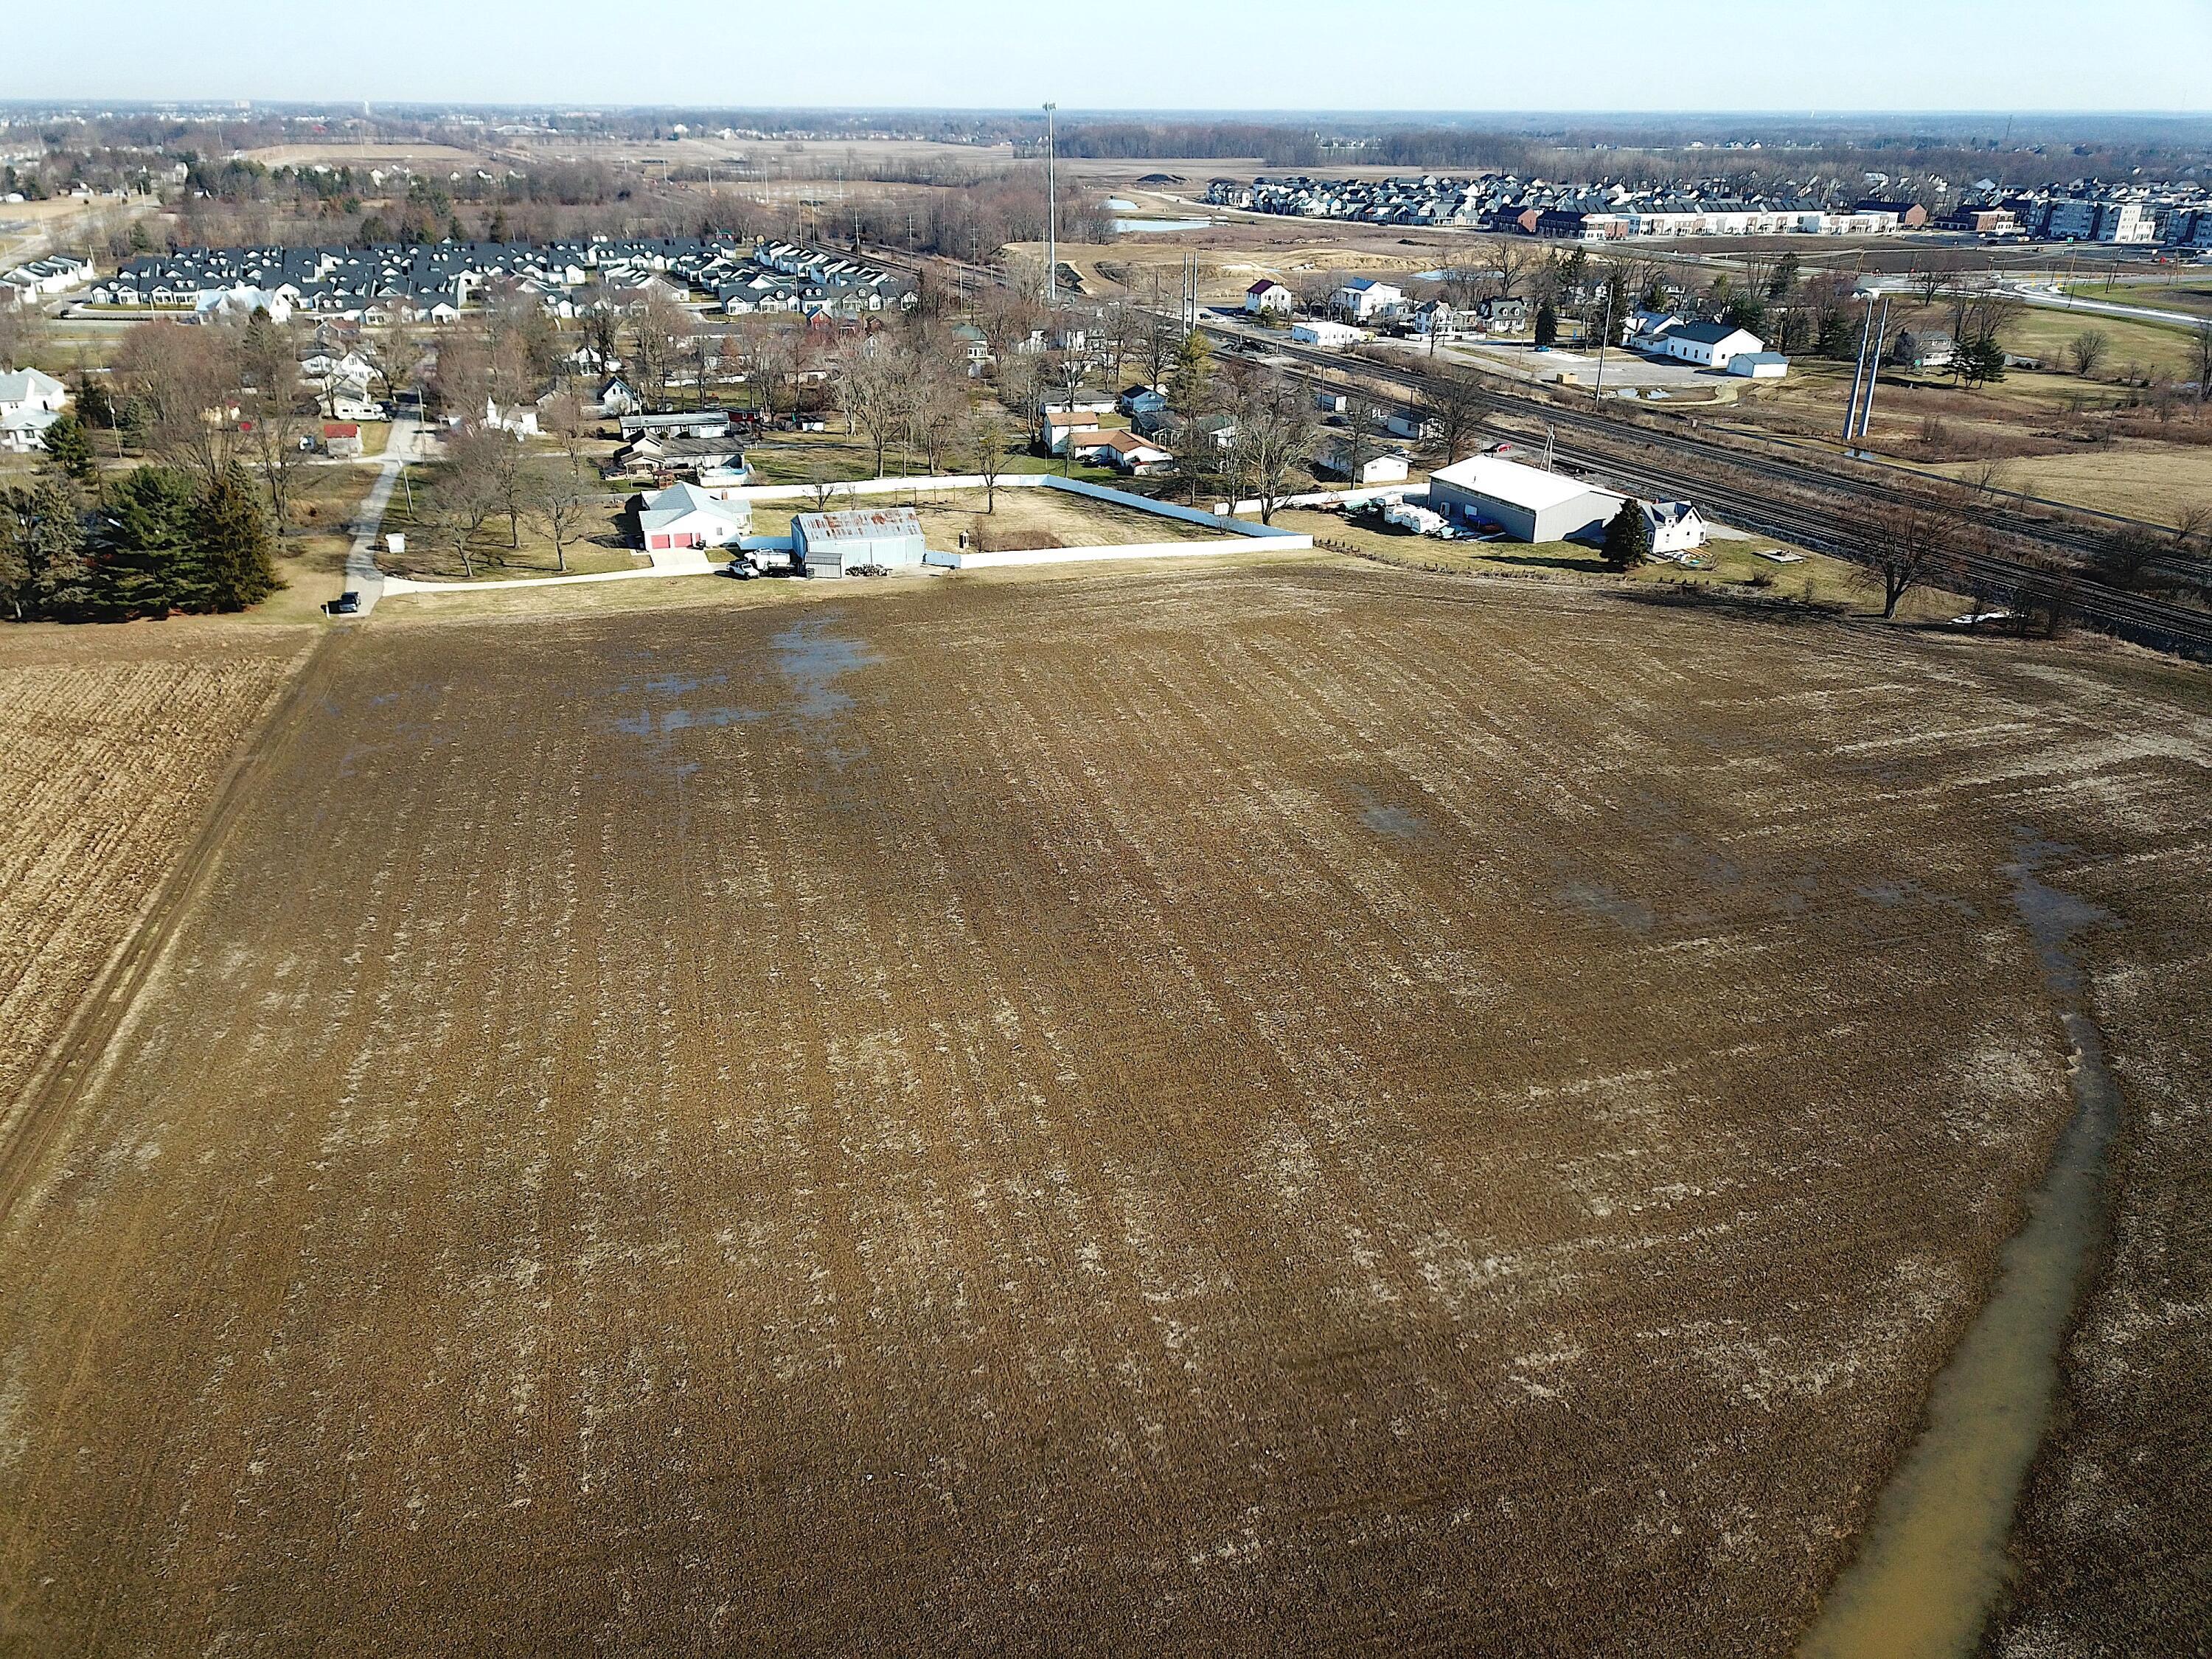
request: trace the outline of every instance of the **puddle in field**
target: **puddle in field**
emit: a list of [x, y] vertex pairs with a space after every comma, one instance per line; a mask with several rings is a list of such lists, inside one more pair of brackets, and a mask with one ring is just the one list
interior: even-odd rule
[[1383, 802], [1364, 788], [1354, 787], [1352, 793], [1359, 806], [1361, 820], [1365, 827], [1376, 834], [1397, 840], [1410, 841], [1418, 838], [1424, 831], [1425, 826], [1418, 816], [1407, 809]]
[[2087, 1011], [2073, 935], [2105, 917], [2097, 908], [2044, 884], [2035, 872], [2052, 848], [2022, 834], [2013, 875], [2014, 906], [2027, 927], [2072, 1053], [2070, 1073], [2076, 1109], [2021, 1228], [2005, 1248], [1994, 1291], [1935, 1382], [1923, 1433], [1881, 1497], [1856, 1559], [1836, 1582], [1800, 1652], [1807, 1659], [1943, 1659], [1972, 1652], [2005, 1577], [2007, 1542], [2021, 1484], [2048, 1420], [2061, 1341], [2077, 1297], [2085, 1265], [2103, 1224], [2102, 1170], [2120, 1105], [2097, 1029]]
[[1601, 884], [1576, 882], [1560, 889], [1556, 897], [1567, 908], [1586, 917], [1608, 921], [1634, 933], [1649, 933], [1656, 921], [1650, 906], [1624, 896]]
[[802, 720], [819, 720], [842, 713], [852, 707], [852, 698], [836, 686], [839, 678], [880, 661], [880, 657], [859, 642], [825, 631], [818, 622], [796, 623], [775, 635], [771, 641], [777, 671], [789, 686], [793, 698], [788, 710]]
[[687, 701], [701, 692], [726, 686], [727, 675], [714, 674], [702, 678], [658, 672], [617, 687], [612, 696], [620, 702], [636, 704], [635, 710], [615, 716], [612, 728], [626, 735], [654, 738], [698, 727], [713, 728], [753, 722], [767, 718], [767, 711], [743, 707]]

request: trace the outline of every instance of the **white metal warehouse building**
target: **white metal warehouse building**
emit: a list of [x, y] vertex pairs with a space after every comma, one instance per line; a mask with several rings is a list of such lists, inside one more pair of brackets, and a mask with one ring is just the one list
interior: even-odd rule
[[1595, 488], [1576, 479], [1492, 456], [1475, 456], [1431, 474], [1428, 504], [1431, 509], [1466, 525], [1485, 522], [1498, 525], [1514, 539], [1533, 543], [1560, 541], [1585, 534], [1601, 534], [1626, 498], [1618, 493]]

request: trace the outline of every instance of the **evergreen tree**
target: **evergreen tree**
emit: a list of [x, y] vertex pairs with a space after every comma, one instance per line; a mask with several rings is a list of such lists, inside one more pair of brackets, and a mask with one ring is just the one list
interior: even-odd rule
[[190, 477], [179, 470], [146, 465], [113, 483], [92, 538], [93, 570], [100, 612], [115, 617], [166, 616], [172, 609], [207, 610], [194, 571], [190, 535], [198, 495]]
[[1801, 271], [1802, 262], [1796, 252], [1784, 253], [1771, 276], [1766, 289], [1765, 298], [1771, 301], [1781, 302], [1788, 300], [1794, 290]]
[[49, 618], [71, 620], [94, 615], [89, 571], [82, 552], [82, 504], [72, 483], [64, 475], [49, 470], [33, 485], [0, 488], [0, 604], [13, 619]]
[[1534, 343], [1539, 349], [1548, 349], [1557, 342], [1559, 330], [1559, 313], [1553, 301], [1547, 299], [1539, 306], [1534, 325]]
[[1624, 572], [1649, 561], [1654, 547], [1652, 530], [1639, 501], [1633, 499], [1626, 500], [1607, 527], [1602, 549], [1604, 562], [1612, 569]]
[[1188, 416], [1200, 411], [1211, 380], [1212, 349], [1201, 331], [1194, 329], [1185, 337], [1179, 348], [1170, 385], [1169, 403], [1177, 412]]
[[71, 477], [80, 482], [90, 481], [95, 471], [94, 458], [88, 432], [76, 415], [64, 411], [46, 428], [43, 439], [44, 447], [55, 465]]
[[1958, 344], [1954, 359], [1954, 371], [1967, 386], [1978, 386], [2003, 380], [2006, 374], [2002, 345], [1994, 335], [1984, 334]]
[[225, 611], [242, 610], [259, 602], [280, 586], [274, 565], [272, 540], [268, 519], [252, 480], [243, 467], [233, 463], [205, 489], [194, 514], [190, 538], [191, 561], [205, 579], [209, 609]]

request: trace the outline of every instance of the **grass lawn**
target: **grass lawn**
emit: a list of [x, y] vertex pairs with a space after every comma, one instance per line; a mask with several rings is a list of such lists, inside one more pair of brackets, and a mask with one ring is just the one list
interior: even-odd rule
[[[1427, 538], [1369, 519], [1348, 520], [1338, 514], [1291, 508], [1275, 514], [1274, 525], [1357, 549], [1362, 555], [1410, 568], [1477, 574], [1531, 576], [1540, 580], [1622, 579], [1608, 570], [1596, 550], [1577, 543], [1449, 542]], [[1709, 587], [1815, 605], [1879, 609], [1879, 590], [1869, 590], [1857, 566], [1810, 552], [1798, 564], [1779, 564], [1757, 556], [1761, 550], [1800, 551], [1769, 537], [1741, 541], [1713, 539], [1699, 553], [1713, 568], [1698, 571], [1667, 562], [1651, 562], [1628, 574], [1625, 580], [1638, 583]], [[1909, 593], [1899, 615], [1910, 620], [1933, 620], [1958, 614], [1964, 600], [1942, 592]]]
[[2178, 272], [2172, 282], [2164, 278], [2116, 282], [2109, 289], [2100, 281], [2082, 281], [2063, 285], [2064, 292], [2075, 297], [2152, 308], [2188, 312], [2212, 317], [2212, 280], [2198, 270], [2184, 275]]
[[[2169, 524], [2185, 507], [2212, 502], [2212, 445], [2167, 444], [2118, 440], [2108, 447], [2087, 447], [2063, 454], [2025, 458], [2009, 463], [2003, 489], [2076, 506]], [[1955, 477], [1969, 477], [1976, 464], [1959, 461], [1936, 469]]]
[[[503, 514], [488, 522], [471, 545], [474, 572], [467, 572], [448, 548], [437, 544], [418, 529], [422, 517], [428, 513], [439, 485], [439, 468], [416, 465], [405, 473], [413, 504], [405, 488], [394, 493], [383, 520], [383, 532], [402, 532], [407, 541], [404, 553], [394, 556], [380, 545], [377, 562], [387, 574], [425, 580], [493, 580], [559, 574], [595, 574], [639, 568], [647, 556], [629, 545], [624, 509], [627, 495], [609, 495], [593, 513], [580, 539], [568, 545], [564, 573], [544, 528], [525, 515], [520, 526], [519, 545], [511, 544], [509, 521]], [[356, 469], [365, 478], [372, 475], [366, 468]]]
[[2132, 364], [2172, 377], [2188, 373], [2189, 335], [2180, 325], [2137, 321], [2094, 313], [2071, 313], [2031, 306], [2003, 334], [2007, 350], [2039, 357], [2055, 368], [2064, 368], [2067, 344], [2081, 334], [2095, 331], [2107, 338], [2106, 355], [2099, 372], [2109, 377]]

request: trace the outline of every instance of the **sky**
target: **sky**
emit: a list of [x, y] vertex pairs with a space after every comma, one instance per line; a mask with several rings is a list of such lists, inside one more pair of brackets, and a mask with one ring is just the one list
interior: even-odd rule
[[226, 0], [216, 9], [167, 0], [11, 0], [0, 27], [0, 99], [235, 99], [482, 102], [576, 107], [651, 104], [723, 107], [1032, 107], [1050, 98], [1065, 109], [1455, 111], [2212, 111], [2212, 0], [1150, 0], [1140, 5], [997, 3], [986, 0], [666, 0], [633, 8], [604, 0], [396, 0], [335, 9], [276, 0]]

